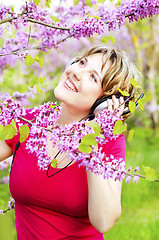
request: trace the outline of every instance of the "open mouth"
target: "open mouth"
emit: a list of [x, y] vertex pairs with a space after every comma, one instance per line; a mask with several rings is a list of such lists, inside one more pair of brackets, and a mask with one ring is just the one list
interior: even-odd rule
[[70, 78], [68, 77], [64, 83], [64, 86], [69, 90], [70, 90], [74, 92], [78, 92], [77, 88], [76, 87]]

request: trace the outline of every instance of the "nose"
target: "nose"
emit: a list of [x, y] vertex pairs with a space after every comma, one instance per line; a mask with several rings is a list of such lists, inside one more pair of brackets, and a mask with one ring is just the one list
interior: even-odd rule
[[72, 77], [74, 81], [81, 81], [81, 77], [80, 73], [76, 72], [72, 72], [71, 74], [71, 78]]

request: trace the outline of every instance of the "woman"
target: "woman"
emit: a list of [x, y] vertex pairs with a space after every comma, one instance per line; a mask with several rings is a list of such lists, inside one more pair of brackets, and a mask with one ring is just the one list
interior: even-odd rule
[[[106, 179], [82, 168], [78, 168], [78, 164], [74, 162], [64, 170], [60, 172], [51, 178], [48, 178], [45, 171], [39, 171], [36, 157], [25, 149], [25, 143], [22, 143], [16, 153], [14, 162], [10, 178], [10, 191], [15, 200], [15, 208], [17, 235], [17, 239], [21, 240], [38, 239], [38, 240], [45, 239], [74, 239], [97, 240], [104, 239], [102, 234], [109, 230], [120, 216], [121, 212], [121, 182], [110, 179]], [[62, 111], [58, 123], [62, 125], [77, 121], [89, 115], [91, 108], [95, 101], [103, 96], [112, 96], [113, 106], [111, 105], [110, 100], [107, 100], [109, 110], [118, 108], [124, 101], [122, 97], [118, 100], [115, 95], [120, 96], [119, 89], [132, 92], [133, 88], [130, 83], [130, 79], [135, 76], [135, 69], [126, 56], [124, 52], [114, 50], [103, 47], [96, 47], [91, 49], [84, 55], [66, 68], [55, 90], [55, 96], [61, 101]], [[125, 158], [125, 144], [124, 135], [120, 135], [116, 140], [109, 141], [103, 146], [103, 150], [108, 154], [112, 154], [116, 159], [121, 158]], [[12, 155], [19, 139], [16, 135], [12, 140], [8, 140], [0, 143], [0, 161]], [[70, 161], [64, 153], [57, 156], [57, 169], [52, 168], [49, 170], [53, 173], [67, 165]], [[50, 156], [54, 157], [58, 151], [58, 147], [52, 148], [50, 142], [48, 146]], [[33, 116], [28, 115], [27, 118], [32, 120]]]

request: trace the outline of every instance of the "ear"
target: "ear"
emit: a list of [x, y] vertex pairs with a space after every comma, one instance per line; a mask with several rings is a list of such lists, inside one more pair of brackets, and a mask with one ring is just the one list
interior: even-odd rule
[[[107, 97], [103, 97], [99, 99], [97, 99], [91, 108], [91, 113], [89, 114], [94, 114], [95, 117], [96, 113], [101, 111], [106, 108], [107, 108], [107, 99], [111, 99], [112, 97], [112, 95], [111, 95]], [[143, 92], [139, 97], [135, 103], [137, 107], [138, 105], [138, 100], [142, 98], [143, 98], [144, 94]], [[128, 110], [123, 111], [122, 116], [130, 113], [130, 109], [126, 109]], [[129, 99], [128, 102], [131, 100], [131, 93], [125, 100]], [[117, 99], [118, 98], [121, 96], [115, 95]], [[112, 104], [113, 106], [113, 101]]]

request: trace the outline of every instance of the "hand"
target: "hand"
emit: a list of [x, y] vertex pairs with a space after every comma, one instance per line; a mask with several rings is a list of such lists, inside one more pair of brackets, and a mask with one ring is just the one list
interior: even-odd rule
[[112, 112], [118, 109], [120, 110], [119, 112], [119, 116], [120, 115], [123, 113], [125, 105], [124, 102], [124, 98], [121, 96], [119, 99], [115, 97], [117, 96], [113, 95], [112, 94], [112, 99], [108, 99], [107, 101], [107, 105], [108, 105], [107, 109]]
[[[112, 99], [107, 99], [107, 101], [102, 104], [105, 105], [105, 109], [107, 109], [112, 112], [115, 110], [120, 109], [119, 113], [119, 117], [123, 112], [125, 107], [124, 100], [125, 99], [121, 96], [119, 99], [115, 97], [115, 94], [114, 96], [113, 94]], [[96, 117], [103, 109], [103, 107], [101, 103], [101, 107], [97, 107], [97, 108], [94, 112]]]

